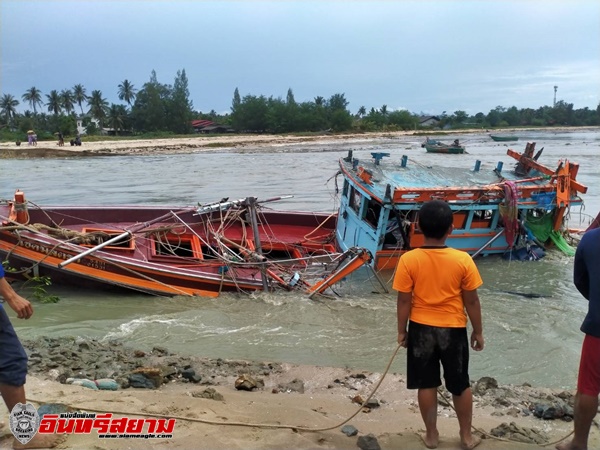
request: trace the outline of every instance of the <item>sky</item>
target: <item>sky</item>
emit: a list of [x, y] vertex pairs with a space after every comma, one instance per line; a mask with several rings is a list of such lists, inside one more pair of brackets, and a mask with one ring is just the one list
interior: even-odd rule
[[574, 108], [596, 108], [600, 102], [600, 0], [523, 0], [313, 1], [79, 0], [1, 0], [0, 5], [0, 94], [11, 94], [21, 103], [17, 109], [22, 112], [31, 107], [20, 98], [31, 86], [41, 90], [43, 102], [52, 89], [60, 91], [82, 83], [88, 92], [100, 90], [109, 103], [124, 103], [118, 99], [118, 85], [126, 79], [140, 90], [155, 69], [159, 83], [173, 84], [178, 70], [185, 69], [195, 111], [229, 113], [235, 88], [242, 95], [261, 95], [285, 98], [290, 87], [298, 103], [343, 92], [353, 114], [362, 106], [368, 110], [386, 105], [389, 111], [407, 108], [410, 112], [436, 115], [462, 110], [470, 114], [487, 113], [497, 106], [535, 109], [547, 105], [552, 106], [557, 85], [556, 99], [574, 104]]

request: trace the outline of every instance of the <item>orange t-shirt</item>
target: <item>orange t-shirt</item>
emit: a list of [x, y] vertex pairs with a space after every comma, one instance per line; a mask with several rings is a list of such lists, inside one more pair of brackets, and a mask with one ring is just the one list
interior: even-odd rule
[[462, 290], [475, 290], [483, 284], [481, 277], [475, 264], [470, 256], [466, 252], [450, 248], [440, 247], [438, 248], [418, 248], [403, 254], [399, 260], [393, 282], [393, 289], [402, 292], [412, 292], [412, 304], [410, 316], [410, 320], [421, 324], [440, 327], [467, 327], [467, 317], [462, 296]]

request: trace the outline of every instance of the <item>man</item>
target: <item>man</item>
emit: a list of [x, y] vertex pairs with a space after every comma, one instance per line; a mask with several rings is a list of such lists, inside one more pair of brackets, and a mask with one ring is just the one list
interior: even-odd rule
[[[0, 305], [0, 393], [9, 412], [11, 412], [17, 403], [26, 404], [25, 385], [28, 357], [16, 334], [14, 329], [1, 302]], [[29, 319], [33, 314], [33, 308], [30, 302], [16, 293], [4, 277], [4, 269], [0, 263], [0, 296], [15, 312], [20, 319]], [[52, 448], [59, 444], [62, 438], [56, 435], [36, 435], [31, 441], [23, 445], [15, 439], [12, 448]], [[2, 426], [2, 420], [0, 420], [0, 429]]]
[[452, 395], [459, 424], [460, 447], [465, 450], [473, 450], [482, 440], [471, 433], [472, 415], [472, 395], [468, 371], [469, 361], [469, 340], [467, 334], [467, 323], [469, 318], [473, 328], [470, 339], [471, 346], [476, 352], [484, 349], [484, 341], [480, 302], [477, 291], [482, 284], [482, 279], [472, 259], [466, 252], [446, 247], [446, 239], [453, 229], [453, 212], [445, 201], [434, 200], [426, 203], [420, 208], [418, 222], [425, 237], [423, 246], [405, 253], [399, 260], [392, 287], [398, 291], [397, 303], [398, 343], [407, 349], [407, 389], [417, 389], [418, 402], [426, 432], [421, 438], [427, 448], [433, 449], [439, 446], [439, 433], [437, 427], [437, 389], [441, 384], [441, 365], [443, 369], [446, 387]]
[[[27, 356], [18, 338], [2, 304], [0, 306], [0, 393], [10, 413], [17, 403], [26, 403], [25, 391], [24, 387], [27, 371]], [[0, 295], [5, 301], [16, 313], [19, 319], [29, 319], [34, 312], [30, 302], [16, 293], [4, 277], [4, 270], [0, 264]]]
[[584, 450], [588, 448], [588, 439], [591, 425], [598, 408], [598, 396], [600, 392], [600, 228], [596, 228], [585, 233], [577, 248], [574, 263], [574, 284], [579, 291], [588, 301], [588, 312], [580, 328], [585, 334], [581, 355], [575, 402], [574, 419], [574, 435], [572, 440], [555, 446], [559, 450]]

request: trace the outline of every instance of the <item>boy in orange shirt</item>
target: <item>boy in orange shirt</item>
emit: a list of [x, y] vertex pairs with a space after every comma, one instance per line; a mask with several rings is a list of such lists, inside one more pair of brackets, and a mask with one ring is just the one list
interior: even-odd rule
[[469, 450], [474, 448], [482, 441], [471, 433], [472, 413], [472, 395], [468, 370], [469, 354], [467, 332], [467, 314], [473, 328], [470, 340], [471, 347], [476, 351], [482, 350], [484, 346], [480, 302], [476, 289], [482, 285], [482, 279], [471, 257], [466, 252], [446, 247], [445, 241], [453, 229], [452, 211], [445, 201], [434, 200], [424, 204], [419, 212], [418, 224], [425, 237], [423, 246], [405, 253], [399, 260], [392, 287], [397, 290], [398, 343], [407, 348], [407, 388], [418, 389], [418, 403], [427, 432], [422, 438], [427, 448], [436, 448], [440, 440], [437, 428], [437, 389], [441, 384], [440, 362], [443, 368], [445, 384], [452, 396], [459, 423], [461, 448]]

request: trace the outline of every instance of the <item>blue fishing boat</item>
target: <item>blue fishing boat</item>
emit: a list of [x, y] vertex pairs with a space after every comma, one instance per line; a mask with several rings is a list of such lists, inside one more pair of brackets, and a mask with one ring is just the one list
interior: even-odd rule
[[389, 153], [371, 153], [372, 159], [358, 161], [351, 152], [339, 161], [339, 174], [344, 178], [336, 231], [337, 245], [343, 249], [358, 246], [369, 250], [374, 257], [373, 265], [377, 270], [394, 268], [402, 252], [424, 245], [424, 237], [418, 227], [418, 212], [424, 202], [438, 198], [448, 202], [454, 213], [453, 230], [447, 241], [448, 246], [466, 251], [473, 256], [498, 254], [520, 259], [538, 259], [544, 255], [544, 246], [552, 242], [567, 252], [570, 250], [563, 237], [565, 213], [572, 207], [583, 203], [580, 194], [587, 192], [587, 187], [575, 181], [579, 165], [566, 160], [561, 161], [557, 169], [551, 169], [537, 162], [541, 151], [534, 155], [535, 143], [528, 143], [524, 154], [508, 149], [507, 154], [517, 161], [514, 170], [503, 170], [503, 161], [498, 162], [494, 169], [482, 170], [480, 160], [472, 168], [438, 167], [413, 163], [405, 155], [398, 161], [387, 160]]

